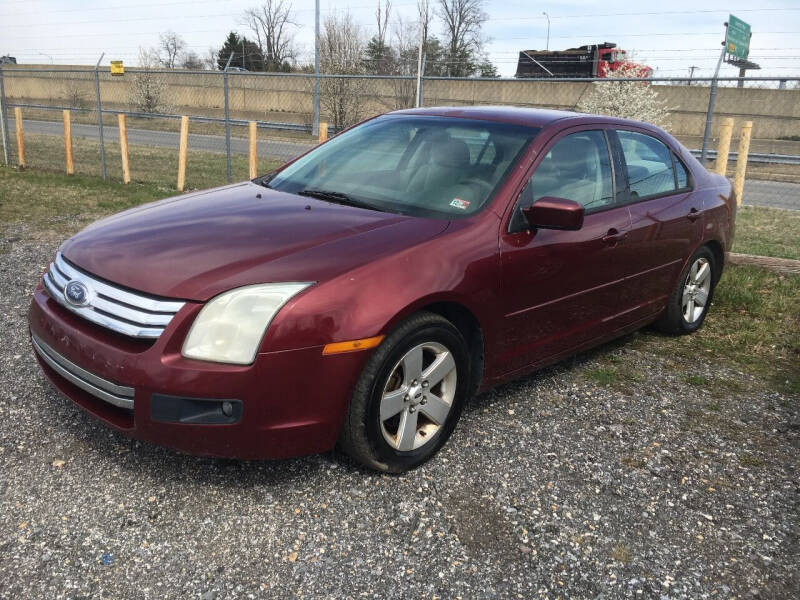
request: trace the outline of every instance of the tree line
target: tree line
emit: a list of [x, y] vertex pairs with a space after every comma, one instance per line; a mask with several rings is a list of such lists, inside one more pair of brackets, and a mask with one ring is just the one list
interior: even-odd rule
[[[321, 72], [332, 74], [415, 75], [417, 71], [420, 39], [424, 50], [424, 75], [431, 76], [466, 77], [498, 77], [497, 69], [488, 58], [484, 49], [487, 39], [483, 33], [483, 26], [488, 17], [484, 9], [486, 0], [430, 0], [418, 0], [417, 19], [408, 19], [393, 13], [391, 0], [377, 0], [374, 29], [369, 30], [357, 23], [349, 12], [329, 12], [323, 20], [319, 39]], [[157, 48], [140, 49], [139, 66], [150, 67], [222, 70], [229, 61], [232, 67], [254, 72], [314, 72], [313, 58], [304, 60], [295, 36], [299, 26], [293, 15], [291, 3], [286, 0], [265, 0], [262, 4], [244, 11], [241, 22], [247, 33], [230, 32], [220, 47], [209, 49], [204, 57], [189, 48], [181, 36], [173, 31], [161, 33]]]

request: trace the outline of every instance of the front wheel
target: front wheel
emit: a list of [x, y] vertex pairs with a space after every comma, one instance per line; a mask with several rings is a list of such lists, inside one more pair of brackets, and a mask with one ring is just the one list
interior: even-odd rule
[[704, 246], [697, 250], [688, 263], [669, 299], [667, 306], [664, 312], [654, 326], [665, 333], [680, 335], [691, 333], [700, 328], [706, 316], [713, 297], [714, 288], [718, 278], [716, 259], [710, 249]]
[[369, 467], [388, 472], [401, 472], [419, 465], [431, 458], [446, 442], [458, 421], [469, 386], [470, 368], [465, 342], [462, 335], [449, 321], [434, 313], [419, 313], [403, 323], [388, 336], [369, 360], [355, 388], [343, 425], [339, 441], [340, 447], [357, 460]]

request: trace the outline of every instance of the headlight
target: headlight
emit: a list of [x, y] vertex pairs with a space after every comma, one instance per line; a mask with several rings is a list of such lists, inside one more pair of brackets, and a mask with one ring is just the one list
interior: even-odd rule
[[310, 283], [272, 283], [247, 286], [228, 291], [212, 299], [203, 307], [193, 324], [183, 346], [182, 355], [186, 357], [201, 360], [237, 364], [249, 364], [253, 362], [264, 334], [271, 321], [284, 304], [297, 294], [312, 284]]

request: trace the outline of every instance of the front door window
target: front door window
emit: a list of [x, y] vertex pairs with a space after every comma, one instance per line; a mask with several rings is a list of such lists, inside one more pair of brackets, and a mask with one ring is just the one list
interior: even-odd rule
[[602, 131], [591, 130], [571, 134], [559, 140], [546, 155], [531, 178], [529, 193], [532, 202], [547, 196], [572, 200], [584, 206], [587, 214], [600, 210], [614, 204], [611, 161], [605, 137]]

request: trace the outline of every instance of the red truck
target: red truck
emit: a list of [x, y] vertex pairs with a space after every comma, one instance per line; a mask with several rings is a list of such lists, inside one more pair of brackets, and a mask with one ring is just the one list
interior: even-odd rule
[[624, 75], [632, 77], [652, 77], [653, 70], [649, 66], [628, 62], [626, 50], [618, 49], [615, 43], [605, 42], [601, 44], [586, 45], [561, 51], [524, 50], [520, 52], [517, 70], [515, 77], [520, 78], [600, 78], [613, 77], [624, 64], [631, 68]]

